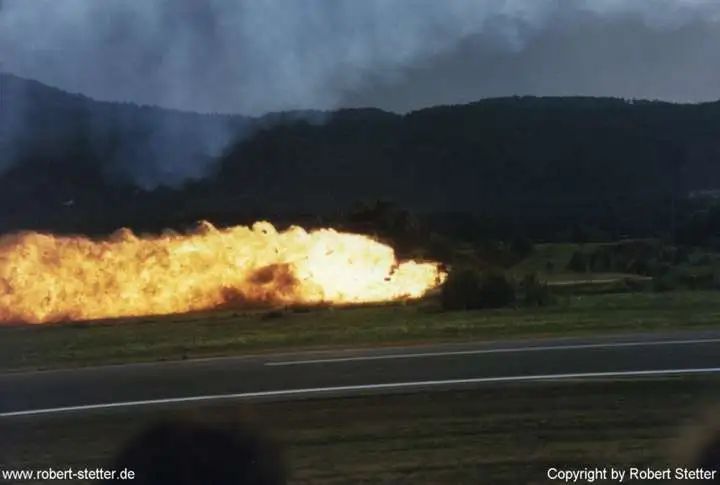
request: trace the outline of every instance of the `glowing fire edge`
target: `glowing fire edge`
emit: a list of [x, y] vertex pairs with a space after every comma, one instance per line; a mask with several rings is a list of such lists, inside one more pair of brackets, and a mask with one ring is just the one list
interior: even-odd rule
[[280, 233], [268, 222], [219, 229], [203, 221], [194, 232], [183, 234], [167, 231], [160, 235], [139, 237], [127, 229], [120, 229], [108, 238], [96, 240], [83, 236], [60, 236], [31, 232], [7, 235], [0, 238], [0, 322], [46, 323], [67, 320], [84, 320], [184, 313], [221, 307], [266, 304], [339, 304], [368, 303], [420, 298], [444, 281], [446, 274], [436, 262], [397, 261], [393, 248], [364, 235], [338, 232], [329, 228], [309, 231], [295, 225]]

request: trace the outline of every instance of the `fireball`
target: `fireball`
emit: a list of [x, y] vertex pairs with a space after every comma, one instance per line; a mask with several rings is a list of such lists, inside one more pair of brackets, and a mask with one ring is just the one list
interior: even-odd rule
[[381, 302], [418, 298], [444, 281], [445, 275], [437, 263], [408, 261], [399, 263], [392, 248], [364, 235], [343, 233], [330, 229], [307, 231], [297, 225], [279, 233], [269, 222], [257, 222], [252, 227], [238, 226], [220, 230], [204, 221], [196, 232], [185, 234], [167, 232], [157, 236], [139, 237], [127, 229], [121, 229], [108, 238], [100, 240], [79, 236], [60, 236], [29, 232], [0, 237], [0, 321], [38, 323], [180, 313], [230, 306], [265, 304], [340, 304]]

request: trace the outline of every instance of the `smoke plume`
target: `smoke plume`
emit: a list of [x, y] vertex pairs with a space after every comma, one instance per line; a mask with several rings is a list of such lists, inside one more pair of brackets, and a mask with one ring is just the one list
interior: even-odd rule
[[[337, 107], [344, 94], [369, 82], [397, 80], [404, 68], [418, 64], [449, 51], [470, 35], [482, 34], [500, 49], [520, 50], [540, 32], [558, 22], [572, 21], [573, 15], [596, 16], [607, 20], [637, 18], [653, 29], [674, 29], [698, 19], [720, 20], [720, 4], [714, 0], [663, 0], [641, 1], [615, 0], [456, 0], [445, 2], [434, 0], [250, 0], [146, 0], [5, 0], [0, 8], [0, 57], [7, 71], [102, 100], [125, 101], [191, 111], [253, 115], [293, 109], [331, 109]], [[178, 169], [168, 157], [153, 174], [174, 169], [176, 181], [201, 175], [204, 171], [190, 165], [206, 161], [182, 162]], [[230, 137], [225, 128], [209, 132], [206, 157], [213, 157]], [[160, 125], [155, 130], [167, 139], [176, 133]], [[146, 176], [146, 185], [153, 185], [155, 178]], [[12, 111], [12, 100], [3, 109]]]

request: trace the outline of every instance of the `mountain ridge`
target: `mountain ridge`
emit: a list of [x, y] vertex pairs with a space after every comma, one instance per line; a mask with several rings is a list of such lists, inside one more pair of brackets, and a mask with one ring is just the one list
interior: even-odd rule
[[251, 217], [280, 218], [295, 214], [336, 215], [363, 201], [385, 199], [420, 213], [465, 213], [546, 234], [579, 224], [645, 235], [667, 230], [667, 205], [693, 191], [720, 187], [720, 101], [688, 104], [614, 98], [518, 96], [486, 99], [466, 104], [429, 107], [404, 114], [369, 108], [271, 113], [259, 118], [181, 112], [131, 104], [96, 101], [82, 95], [75, 95], [29, 81], [23, 116], [0, 115], [6, 131], [22, 124], [22, 130], [13, 134], [16, 163], [0, 174], [0, 232], [29, 229], [101, 233], [122, 225], [150, 229], [206, 218], [222, 224], [244, 222]]

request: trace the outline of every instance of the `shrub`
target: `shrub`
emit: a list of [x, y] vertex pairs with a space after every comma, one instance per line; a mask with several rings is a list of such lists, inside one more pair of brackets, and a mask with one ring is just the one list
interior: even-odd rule
[[536, 274], [532, 273], [526, 275], [523, 279], [521, 286], [523, 294], [523, 304], [526, 306], [535, 307], [546, 306], [555, 302], [554, 297], [550, 288], [546, 282], [539, 280]]
[[462, 269], [451, 272], [442, 288], [441, 298], [443, 309], [450, 310], [476, 308], [479, 301], [479, 297], [481, 290], [481, 276], [477, 271], [468, 269]]
[[504, 274], [496, 272], [489, 272], [483, 275], [481, 290], [481, 302], [485, 308], [498, 308], [512, 305], [516, 298], [514, 285], [507, 278]]
[[442, 305], [444, 309], [449, 310], [495, 308], [505, 307], [513, 304], [515, 300], [515, 289], [512, 283], [502, 273], [491, 271], [492, 272], [481, 273], [473, 269], [463, 269], [451, 272], [442, 290]]
[[594, 252], [590, 256], [589, 267], [592, 271], [599, 272], [607, 272], [612, 271], [612, 260], [609, 250], [602, 248]]
[[648, 275], [652, 273], [652, 265], [649, 259], [643, 257], [639, 257], [633, 259], [629, 261], [626, 268], [626, 272], [631, 273], [642, 275]]
[[580, 251], [575, 251], [567, 265], [567, 269], [576, 272], [588, 272], [588, 263], [586, 255]]
[[676, 265], [688, 262], [690, 254], [689, 249], [685, 246], [679, 246], [675, 252], [672, 263]]
[[[622, 281], [623, 291], [628, 292], [636, 292], [645, 291], [650, 288], [650, 284], [645, 280], [638, 279], [632, 278], [624, 278]], [[654, 278], [652, 281], [655, 282]]]
[[476, 247], [475, 252], [478, 259], [496, 267], [509, 267], [517, 263], [521, 258], [512, 252], [510, 246], [501, 241], [484, 241]]
[[513, 255], [521, 259], [526, 257], [531, 254], [534, 250], [534, 246], [531, 240], [524, 236], [518, 236], [513, 238], [510, 245], [510, 250]]
[[660, 276], [653, 278], [652, 285], [653, 291], [658, 292], [664, 292], [673, 290], [678, 288], [678, 284], [675, 278], [671, 274], [667, 273]]
[[668, 274], [672, 271], [672, 266], [668, 263], [663, 262], [659, 262], [653, 266], [653, 277], [660, 277]]

